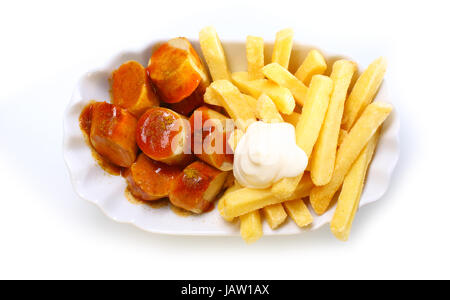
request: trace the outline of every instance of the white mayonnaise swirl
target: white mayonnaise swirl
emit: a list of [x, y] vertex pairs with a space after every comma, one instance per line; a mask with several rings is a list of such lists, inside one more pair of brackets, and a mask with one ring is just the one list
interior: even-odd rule
[[240, 184], [246, 187], [260, 189], [269, 187], [284, 177], [295, 177], [304, 171], [308, 163], [308, 158], [304, 151], [296, 145], [295, 130], [294, 126], [288, 123], [266, 123], [259, 121], [250, 125], [246, 132], [237, 145], [234, 155], [233, 172], [235, 177]]

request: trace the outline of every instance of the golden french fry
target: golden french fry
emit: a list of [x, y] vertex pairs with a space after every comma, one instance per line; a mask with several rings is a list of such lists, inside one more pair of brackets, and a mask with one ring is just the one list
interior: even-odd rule
[[249, 244], [253, 243], [260, 239], [263, 235], [261, 218], [258, 210], [256, 210], [239, 217], [241, 222], [240, 227], [241, 237]]
[[292, 124], [295, 128], [300, 118], [301, 114], [296, 112], [292, 112], [290, 115], [282, 114], [282, 118], [283, 118], [285, 122]]
[[[205, 92], [204, 95], [204, 102], [211, 105], [220, 106], [222, 107], [222, 102], [221, 104], [220, 96], [215, 92], [213, 88], [209, 86], [210, 87], [207, 87]], [[257, 100], [251, 96], [250, 95], [242, 94], [242, 96], [246, 102], [250, 105], [252, 109], [256, 112], [256, 106]]]
[[225, 55], [223, 48], [216, 31], [213, 26], [209, 26], [202, 29], [199, 34], [199, 40], [202, 51], [210, 72], [213, 81], [220, 80], [231, 80], [230, 74], [227, 63]]
[[234, 120], [238, 128], [244, 131], [250, 124], [256, 121], [256, 118], [254, 113], [254, 109], [252, 109], [238, 89], [230, 81], [226, 80], [218, 80], [211, 83], [210, 87], [220, 96], [220, 100], [223, 106], [227, 112]]
[[261, 94], [261, 95], [258, 99], [256, 105], [257, 118], [265, 122], [270, 123], [283, 122], [283, 120], [276, 107], [272, 100], [265, 94]]
[[232, 131], [228, 137], [227, 142], [230, 147], [234, 152], [237, 146], [237, 145], [244, 134], [244, 132], [243, 131], [239, 129], [234, 129], [236, 130]]
[[319, 51], [315, 50], [311, 50], [307, 55], [305, 59], [296, 72], [295, 76], [300, 80], [307, 86], [309, 86], [311, 80], [314, 75], [321, 75], [327, 70], [327, 65], [324, 58]]
[[370, 64], [368, 68], [363, 72], [356, 82], [346, 102], [345, 101], [344, 114], [342, 120], [342, 128], [346, 130], [350, 130], [358, 118], [367, 106], [372, 101], [382, 82], [387, 66], [387, 62], [382, 56]]
[[264, 77], [262, 71], [263, 66], [264, 68], [264, 42], [263, 38], [259, 37], [251, 36], [247, 36], [246, 45], [246, 49], [248, 68], [249, 80], [263, 79]]
[[271, 229], [275, 229], [278, 227], [286, 220], [287, 216], [282, 204], [278, 203], [279, 204], [270, 205], [263, 208], [262, 210], [264, 214], [266, 220], [271, 228]]
[[303, 173], [302, 173], [295, 177], [284, 178], [275, 183], [271, 188], [272, 193], [277, 197], [281, 199], [283, 199], [289, 196], [293, 191], [299, 183], [303, 175]]
[[355, 162], [348, 173], [345, 177], [338, 200], [336, 209], [330, 224], [331, 231], [337, 238], [343, 241], [349, 240], [348, 239], [351, 227], [358, 207], [364, 184], [366, 173], [377, 144], [380, 130], [378, 130], [376, 134], [372, 137]]
[[[310, 88], [308, 90], [306, 101], [299, 121], [296, 127], [296, 140], [297, 144], [306, 154], [309, 159], [313, 148], [319, 135], [320, 130], [325, 117], [333, 87], [333, 83], [330, 78], [322, 75], [315, 75], [312, 80]], [[287, 197], [295, 189], [303, 174], [301, 174], [296, 177], [288, 178], [284, 178], [277, 182], [272, 187], [272, 192], [282, 198]]]
[[379, 127], [386, 119], [393, 108], [390, 104], [379, 102], [374, 102], [369, 105], [347, 135], [337, 152], [335, 168], [330, 182], [326, 185], [313, 188], [310, 195], [310, 201], [314, 211], [318, 214], [323, 214], [327, 209], [334, 195], [341, 185], [346, 175], [357, 158], [363, 149]]
[[242, 188], [239, 183], [235, 182], [236, 183], [229, 188], [228, 188], [223, 195], [218, 201], [217, 207], [220, 214], [226, 221], [231, 222], [234, 220], [234, 217], [232, 218], [226, 216], [224, 212], [224, 196], [229, 193], [240, 189]]
[[321, 186], [326, 184], [330, 181], [334, 169], [336, 152], [337, 148], [340, 126], [346, 97], [348, 88], [355, 70], [355, 66], [352, 62], [345, 60], [339, 60], [334, 63], [332, 72], [330, 77], [333, 81], [334, 87], [324, 122], [321, 129], [311, 157], [310, 164], [311, 177], [315, 185]]
[[344, 130], [345, 129], [340, 129], [339, 133], [338, 142], [338, 148], [342, 143], [344, 139], [345, 139], [348, 134], [348, 131]]
[[255, 113], [256, 116], [256, 109], [257, 103], [257, 99], [256, 99], [253, 97], [249, 95], [243, 94], [242, 95], [243, 99], [245, 100]]
[[289, 201], [283, 203], [284, 207], [288, 214], [295, 223], [300, 227], [305, 227], [309, 225], [313, 222], [313, 217], [310, 212], [306, 205], [302, 199], [298, 199]]
[[288, 68], [293, 42], [293, 37], [294, 33], [293, 30], [288, 28], [289, 29], [284, 29], [278, 32], [277, 32], [272, 55], [272, 62], [278, 63], [285, 68]]
[[239, 89], [242, 93], [250, 95], [256, 99], [263, 93], [262, 89], [264, 85], [268, 80], [264, 79], [252, 80], [250, 80], [248, 72], [235, 72], [231, 74], [232, 81]]
[[271, 81], [264, 79], [254, 80], [250, 80], [247, 72], [234, 72], [232, 76], [233, 83], [239, 88], [241, 92], [252, 96], [257, 99], [262, 93], [266, 94], [270, 97], [277, 107], [277, 108], [281, 113], [288, 114], [292, 113], [295, 107], [295, 100], [291, 92], [286, 88], [278, 85]]
[[234, 217], [229, 217], [225, 215], [224, 210], [224, 204], [223, 197], [219, 199], [217, 206], [219, 212], [222, 217], [228, 222], [232, 222], [234, 219]]
[[294, 98], [299, 105], [303, 106], [306, 98], [308, 88], [303, 83], [303, 82], [298, 79], [287, 70], [277, 63], [272, 63], [267, 65], [263, 68], [263, 72], [266, 77], [281, 86], [288, 88], [291, 92]]
[[302, 178], [299, 184], [295, 188], [294, 192], [286, 198], [282, 198], [276, 197], [271, 190], [271, 188], [263, 189], [259, 189], [243, 188], [223, 196], [224, 200], [224, 215], [228, 218], [233, 218], [264, 207], [271, 205], [301, 198], [308, 196], [313, 186], [313, 184], [308, 173], [306, 173]]
[[211, 86], [208, 86], [204, 94], [204, 102], [208, 104], [218, 106], [222, 106], [222, 102], [221, 104], [220, 98], [217, 94], [212, 88]]
[[319, 135], [321, 127], [324, 121], [333, 88], [333, 81], [328, 77], [321, 75], [315, 75], [312, 79], [310, 88], [308, 90], [306, 101], [298, 124], [296, 127], [296, 137], [297, 145], [304, 150], [309, 158]]

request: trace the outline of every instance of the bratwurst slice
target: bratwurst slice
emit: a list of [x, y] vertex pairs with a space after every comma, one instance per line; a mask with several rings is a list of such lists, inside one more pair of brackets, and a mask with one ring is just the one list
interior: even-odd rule
[[177, 103], [191, 95], [199, 86], [204, 91], [209, 84], [209, 79], [205, 68], [198, 55], [188, 40], [182, 37], [178, 37], [170, 40], [159, 47], [153, 54], [147, 69], [150, 78], [157, 88], [159, 93], [164, 101], [170, 103]]
[[169, 200], [173, 205], [198, 214], [205, 212], [211, 207], [218, 193], [221, 191], [229, 172], [223, 172], [216, 169], [201, 161], [196, 161], [188, 166], [176, 177], [172, 188], [169, 194]]
[[214, 167], [222, 171], [229, 171], [233, 169], [233, 159], [234, 157], [232, 149], [228, 145], [227, 140], [230, 133], [227, 130], [227, 122], [233, 125], [233, 121], [220, 113], [205, 106], [202, 106], [194, 111], [189, 120], [192, 133], [192, 150], [195, 156]]
[[171, 165], [184, 165], [191, 161], [192, 157], [190, 147], [191, 134], [188, 119], [169, 109], [160, 107], [153, 107], [148, 110], [142, 115], [137, 124], [136, 137], [137, 143], [140, 149], [148, 156], [152, 159], [158, 161]]
[[157, 96], [154, 91], [146, 72], [145, 68], [139, 63], [135, 61], [128, 61], [120, 66], [120, 67], [112, 73], [112, 86], [111, 90], [112, 98], [112, 103], [126, 109], [135, 116], [139, 117], [150, 107], [159, 105], [159, 101]]
[[130, 168], [126, 171], [125, 176], [128, 183], [128, 186], [132, 194], [140, 199], [150, 201], [159, 199], [168, 196], [174, 180], [177, 175], [181, 173], [181, 169], [176, 167], [167, 165], [163, 163], [155, 161], [147, 157], [145, 154], [141, 153], [138, 157], [137, 161], [132, 164]]
[[130, 167], [136, 158], [137, 148], [135, 136], [137, 121], [135, 117], [125, 110], [115, 105], [104, 102], [93, 103], [91, 115], [90, 140], [93, 147], [100, 155], [116, 165], [123, 167]]

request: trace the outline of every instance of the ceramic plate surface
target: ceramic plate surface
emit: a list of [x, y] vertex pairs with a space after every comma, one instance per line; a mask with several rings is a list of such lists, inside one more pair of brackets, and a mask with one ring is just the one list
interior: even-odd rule
[[[146, 66], [152, 52], [161, 40], [148, 43], [139, 49], [120, 53], [101, 68], [90, 72], [81, 77], [74, 91], [64, 115], [64, 156], [70, 175], [74, 189], [79, 196], [97, 205], [107, 216], [119, 222], [130, 223], [148, 232], [177, 235], [208, 235], [212, 236], [239, 235], [239, 223], [228, 223], [223, 220], [216, 209], [203, 215], [182, 217], [173, 213], [169, 206], [158, 208], [152, 208], [146, 205], [133, 204], [128, 201], [124, 193], [126, 182], [124, 178], [107, 174], [95, 162], [79, 128], [78, 117], [84, 106], [91, 100], [110, 101], [109, 89], [110, 91], [109, 78], [112, 71], [128, 60], [135, 60]], [[399, 156], [399, 119], [395, 111], [395, 102], [394, 110], [384, 124], [378, 146], [367, 176], [366, 183], [360, 203], [360, 207], [380, 199], [388, 188], [391, 176]], [[277, 230], [271, 230], [268, 225], [264, 222], [264, 235], [283, 235], [298, 234], [307, 230], [314, 230], [330, 222], [334, 211], [334, 207], [322, 216], [314, 216], [314, 223], [306, 229], [299, 229], [291, 219]], [[245, 40], [239, 41], [222, 41], [228, 60], [231, 72], [247, 70]], [[291, 71], [295, 71], [310, 48], [303, 45], [294, 44], [290, 66]], [[381, 101], [390, 102], [386, 82], [384, 82], [374, 101]], [[329, 70], [333, 61], [343, 56], [327, 53], [320, 49], [328, 61]], [[357, 62], [373, 60], [377, 57], [352, 57], [351, 59]], [[267, 56], [266, 63], [270, 61], [270, 57], [272, 45], [268, 44], [265, 50]], [[191, 38], [194, 48], [201, 54], [200, 48], [195, 38]], [[368, 67], [364, 65], [359, 69]]]

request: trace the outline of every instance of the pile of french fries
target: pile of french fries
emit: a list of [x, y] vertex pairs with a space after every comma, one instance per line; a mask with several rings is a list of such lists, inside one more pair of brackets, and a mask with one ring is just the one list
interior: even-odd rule
[[288, 70], [294, 35], [291, 29], [280, 30], [276, 35], [271, 62], [264, 66], [264, 39], [248, 35], [246, 45], [248, 72], [230, 72], [222, 45], [214, 28], [207, 27], [200, 31], [200, 45], [213, 81], [207, 89], [204, 101], [209, 104], [222, 106], [235, 121], [238, 129], [230, 136], [229, 145], [235, 147], [248, 126], [257, 120], [268, 122], [288, 122], [296, 127], [296, 144], [304, 150], [310, 160], [306, 171], [295, 178], [284, 178], [267, 189], [253, 189], [241, 186], [236, 182], [228, 188], [218, 202], [218, 210], [225, 220], [232, 222], [239, 219], [242, 238], [249, 243], [255, 242], [263, 235], [261, 214], [273, 230], [285, 222], [288, 216], [301, 228], [312, 225], [313, 217], [306, 203], [320, 216], [330, 208], [333, 198], [340, 191], [335, 212], [330, 225], [332, 233], [339, 239], [344, 241], [348, 239], [353, 220], [358, 207], [367, 171], [376, 148], [381, 126], [393, 108], [388, 103], [372, 102], [382, 82], [386, 69], [385, 58], [379, 58], [372, 62], [356, 81], [351, 90], [350, 86], [357, 67], [354, 62], [342, 59], [333, 63], [330, 76], [323, 75], [327, 69], [327, 63], [318, 50], [311, 50], [294, 75]]

